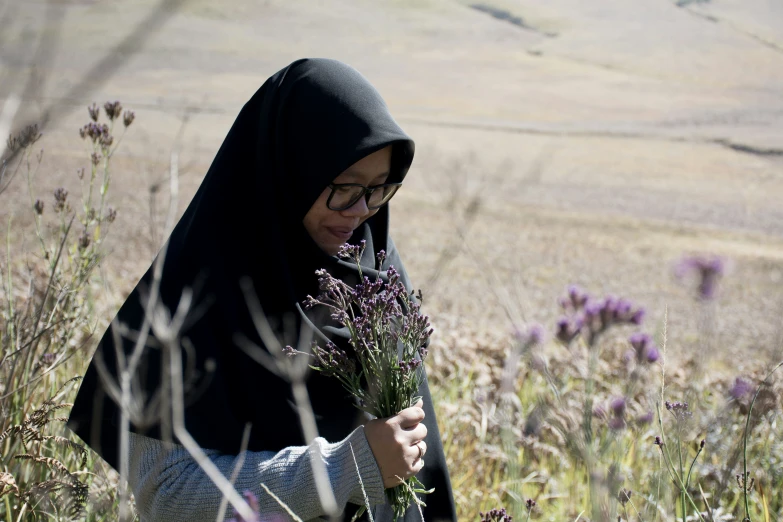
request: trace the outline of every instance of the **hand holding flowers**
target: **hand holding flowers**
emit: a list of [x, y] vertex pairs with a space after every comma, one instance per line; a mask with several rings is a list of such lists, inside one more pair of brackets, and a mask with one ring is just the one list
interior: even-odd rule
[[402, 410], [399, 414], [392, 417], [371, 420], [365, 426], [365, 433], [371, 449], [381, 471], [385, 488], [392, 488], [401, 484], [399, 477], [406, 478], [413, 476], [423, 468], [424, 462], [423, 456], [426, 452], [426, 442], [424, 442], [427, 432], [426, 426], [421, 422], [424, 418], [423, 401], [419, 400], [415, 406]]
[[[415, 493], [431, 493], [414, 476], [425, 465], [422, 458], [426, 448], [423, 403], [417, 394], [424, 378], [421, 364], [427, 353], [426, 344], [432, 332], [427, 316], [420, 314], [420, 302], [408, 291], [394, 267], [390, 266], [386, 272], [388, 282], [382, 278], [380, 269], [385, 259], [385, 251], [378, 252], [377, 261], [379, 270], [375, 280], [363, 276], [360, 261], [366, 245], [363, 240], [359, 246], [345, 244], [336, 255], [356, 263], [361, 281], [353, 287], [321, 270], [316, 271], [321, 293], [317, 298], [308, 295], [304, 307], [327, 306], [331, 311], [331, 318], [344, 326], [349, 332], [350, 354], [328, 341], [324, 348], [314, 342], [312, 348], [314, 363], [311, 368], [338, 379], [357, 401], [357, 407], [376, 417], [365, 425], [365, 433], [382, 473], [388, 500], [397, 518], [402, 516], [412, 503], [424, 505]], [[288, 346], [284, 349], [290, 356], [301, 353]]]

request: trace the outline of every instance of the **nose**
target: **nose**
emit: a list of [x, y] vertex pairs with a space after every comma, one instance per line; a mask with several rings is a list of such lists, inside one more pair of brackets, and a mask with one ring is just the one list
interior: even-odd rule
[[354, 205], [340, 212], [347, 216], [354, 216], [363, 217], [369, 214], [370, 212], [367, 205], [366, 197], [362, 196]]

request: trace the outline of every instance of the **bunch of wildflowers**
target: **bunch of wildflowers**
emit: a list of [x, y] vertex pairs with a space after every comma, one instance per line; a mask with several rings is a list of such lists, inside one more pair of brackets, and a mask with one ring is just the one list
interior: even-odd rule
[[[621, 432], [634, 425], [641, 426], [652, 421], [652, 414], [632, 417], [637, 401], [637, 382], [643, 376], [641, 368], [658, 360], [660, 355], [649, 336], [639, 332], [629, 338], [631, 350], [626, 353], [626, 362], [637, 361], [622, 395], [611, 396], [603, 405], [594, 405], [599, 393], [606, 386], [598, 371], [605, 367], [600, 356], [602, 340], [606, 333], [624, 326], [642, 326], [646, 310], [625, 298], [608, 295], [602, 298], [595, 297], [576, 285], [570, 285], [558, 303], [565, 314], [556, 322], [554, 337], [569, 349], [577, 342], [587, 350], [586, 370], [579, 369], [580, 376], [584, 379], [584, 386], [575, 400], [556, 394], [560, 409], [547, 421], [566, 442], [571, 458], [593, 478], [589, 485], [593, 518], [604, 518], [601, 509], [603, 495], [610, 490], [614, 496], [620, 484], [615, 484], [621, 464]], [[609, 473], [605, 475], [599, 469], [608, 458], [612, 460]], [[581, 412], [576, 408], [581, 402]], [[581, 436], [574, 437], [576, 430]]]
[[[432, 332], [428, 317], [420, 312], [421, 293], [416, 300], [413, 294], [409, 294], [398, 273], [392, 266], [387, 270], [388, 282], [381, 279], [380, 274], [373, 280], [362, 274], [360, 260], [366, 244], [363, 240], [359, 246], [344, 245], [337, 254], [340, 258], [353, 261], [359, 270], [360, 282], [354, 287], [332, 276], [325, 270], [317, 270], [320, 294], [316, 297], [308, 296], [305, 301], [305, 308], [309, 309], [319, 305], [329, 307], [331, 318], [348, 329], [353, 354], [349, 354], [329, 341], [324, 348], [313, 342], [312, 355], [315, 361], [311, 368], [340, 380], [346, 390], [359, 400], [357, 407], [379, 418], [393, 416], [418, 402], [418, 391], [423, 381], [422, 362], [427, 355], [426, 345]], [[402, 516], [412, 502], [423, 505], [414, 493], [429, 493], [416, 478], [412, 477], [403, 484], [387, 490], [387, 497], [397, 517]], [[385, 251], [380, 251], [377, 257], [379, 269], [385, 259]], [[286, 351], [290, 356], [299, 353], [287, 346]]]
[[571, 285], [568, 289], [568, 296], [560, 300], [561, 306], [568, 315], [557, 321], [556, 338], [565, 344], [569, 344], [581, 333], [590, 347], [594, 346], [599, 336], [614, 326], [627, 324], [638, 325], [642, 323], [645, 313], [644, 308], [636, 307], [626, 299], [608, 296], [603, 299], [594, 299], [577, 286]]

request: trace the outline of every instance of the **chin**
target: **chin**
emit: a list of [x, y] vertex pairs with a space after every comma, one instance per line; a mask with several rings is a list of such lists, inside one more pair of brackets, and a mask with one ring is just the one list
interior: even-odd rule
[[345, 243], [332, 243], [328, 244], [322, 243], [324, 244], [319, 245], [323, 251], [329, 255], [333, 256], [337, 254], [339, 250]]

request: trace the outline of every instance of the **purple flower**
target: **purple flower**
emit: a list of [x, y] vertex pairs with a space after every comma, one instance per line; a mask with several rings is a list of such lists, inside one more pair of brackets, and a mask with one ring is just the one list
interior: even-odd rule
[[594, 300], [589, 300], [584, 306], [584, 312], [585, 322], [589, 324], [591, 321], [595, 321], [600, 318], [605, 304]]
[[531, 344], [539, 344], [542, 342], [544, 335], [544, 330], [542, 326], [536, 324], [531, 327], [528, 332], [528, 342]]
[[80, 236], [78, 240], [78, 246], [80, 250], [84, 250], [88, 248], [90, 244], [90, 237], [85, 229], [82, 234]]
[[34, 202], [33, 208], [34, 210], [37, 215], [41, 215], [43, 213], [44, 207], [44, 202], [38, 199]]
[[736, 377], [733, 385], [729, 391], [729, 395], [736, 400], [740, 400], [746, 398], [750, 396], [754, 393], [755, 389], [752, 384], [749, 380], [743, 377]]
[[108, 139], [110, 136], [108, 125], [104, 124], [99, 124], [92, 122], [90, 122], [80, 129], [79, 132], [80, 136], [85, 140], [88, 136], [94, 143]]
[[319, 363], [319, 368], [325, 375], [330, 376], [341, 374], [354, 374], [356, 367], [354, 360], [349, 357], [346, 352], [338, 348], [335, 344], [330, 341], [327, 342], [326, 349], [322, 348], [314, 340], [312, 350]]
[[576, 287], [572, 286], [569, 290], [568, 298], [561, 299], [561, 304], [567, 312], [573, 312], [577, 314], [560, 319], [555, 338], [568, 345], [580, 330], [584, 329], [584, 333], [588, 346], [593, 346], [601, 334], [614, 325], [633, 324], [641, 324], [645, 314], [644, 309], [634, 307], [628, 300], [610, 295], [601, 300], [593, 299]]
[[614, 417], [609, 420], [608, 424], [609, 428], [615, 431], [617, 431], [622, 430], [625, 426], [625, 422], [623, 418], [621, 417]]
[[92, 106], [88, 106], [87, 110], [90, 117], [94, 122], [97, 122], [99, 117], [99, 108], [96, 103], [93, 103]]
[[631, 316], [628, 320], [631, 324], [637, 325], [637, 326], [642, 324], [645, 316], [646, 312], [643, 308], [639, 308], [639, 309], [633, 312]]
[[716, 294], [718, 281], [724, 275], [725, 269], [725, 261], [721, 258], [717, 256], [692, 256], [684, 258], [678, 262], [674, 269], [674, 274], [676, 278], [681, 280], [691, 274], [695, 274], [698, 280], [698, 284], [696, 292], [699, 299], [706, 301], [714, 298]]
[[376, 260], [378, 264], [378, 270], [380, 270], [386, 258], [386, 254], [385, 250], [381, 250], [377, 253], [376, 258]]
[[642, 358], [647, 348], [651, 344], [651, 339], [649, 335], [642, 333], [635, 333], [628, 339], [637, 354], [640, 354], [640, 358]]
[[746, 472], [745, 474], [737, 474], [736, 477], [737, 483], [741, 490], [749, 492], [753, 490], [755, 482], [755, 478], [750, 476], [750, 472]]
[[135, 113], [132, 111], [127, 111], [124, 113], [123, 122], [125, 127], [129, 127], [133, 122], [135, 118]]
[[398, 365], [401, 372], [406, 375], [416, 370], [420, 365], [421, 361], [417, 359], [414, 359], [409, 361], [399, 361]]
[[54, 208], [55, 212], [60, 212], [66, 209], [66, 203], [68, 192], [65, 188], [60, 187], [54, 191], [55, 204]]
[[539, 344], [542, 342], [544, 335], [544, 328], [540, 325], [537, 324], [532, 326], [526, 331], [515, 329], [514, 332], [514, 336], [523, 346], [528, 347]]
[[104, 104], [104, 108], [109, 119], [112, 120], [119, 118], [122, 112], [122, 104], [118, 101], [113, 102], [107, 102]]
[[626, 408], [626, 401], [624, 397], [618, 397], [611, 400], [610, 407], [615, 417], [622, 418], [624, 415]]
[[359, 245], [344, 244], [338, 249], [337, 255], [340, 259], [351, 260], [358, 264], [359, 264], [361, 258], [366, 246], [366, 240], [361, 240]]
[[599, 314], [603, 325], [608, 325], [621, 318], [617, 310], [617, 299], [613, 296], [606, 296], [600, 306]]
[[331, 318], [337, 322], [342, 323], [340, 324], [346, 325], [348, 320], [349, 320], [349, 315], [343, 310], [336, 310], [331, 314]]
[[658, 350], [652, 343], [652, 341], [649, 335], [642, 333], [634, 333], [629, 339], [630, 344], [632, 345], [637, 362], [641, 364], [642, 362], [654, 363], [659, 359], [660, 355]]
[[242, 517], [235, 508], [234, 514], [234, 518], [230, 519], [229, 522], [262, 522], [259, 512], [260, 508], [257, 498], [250, 490], [246, 490], [243, 494], [253, 513], [252, 517], [248, 519]]
[[692, 412], [688, 411], [688, 407], [689, 407], [687, 402], [672, 402], [666, 401], [665, 406], [669, 412], [673, 414], [678, 421], [683, 421], [687, 419], [692, 416]]
[[580, 317], [573, 320], [567, 317], [561, 317], [557, 323], [556, 338], [566, 345], [570, 344], [580, 332], [582, 325], [582, 321]]
[[650, 424], [654, 420], [654, 416], [652, 411], [649, 411], [645, 414], [639, 415], [635, 420], [637, 425], [645, 425]]
[[[512, 522], [513, 519], [511, 515], [507, 513], [506, 508], [495, 508], [485, 513], [483, 512], [478, 512], [481, 518], [481, 522]], [[532, 509], [534, 502], [528, 508], [528, 510]]]
[[663, 444], [664, 444], [661, 436], [655, 436], [654, 443], [657, 446], [663, 446]]
[[578, 311], [586, 304], [589, 299], [589, 295], [582, 289], [576, 285], [570, 285], [567, 290], [569, 302], [571, 307], [574, 311]]

